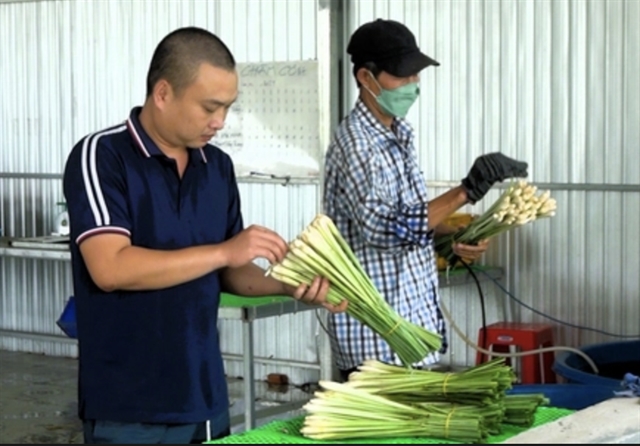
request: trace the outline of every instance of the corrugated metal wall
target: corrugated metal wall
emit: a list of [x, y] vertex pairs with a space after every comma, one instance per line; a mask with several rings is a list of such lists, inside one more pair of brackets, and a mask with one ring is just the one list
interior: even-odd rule
[[[57, 202], [63, 198], [60, 179], [15, 178], [16, 174], [60, 174], [68, 152], [76, 141], [86, 133], [125, 120], [131, 107], [143, 102], [146, 73], [153, 50], [161, 38], [176, 27], [188, 25], [202, 26], [216, 32], [231, 48], [238, 62], [304, 60], [316, 58], [316, 2], [292, 0], [145, 1], [119, 2], [47, 1], [0, 4], [0, 172], [13, 174], [14, 178], [0, 177], [0, 222], [5, 236], [31, 236], [47, 234], [52, 231]], [[0, 258], [1, 286], [0, 329], [50, 334], [60, 334], [55, 322], [72, 290], [69, 266], [62, 262]], [[293, 238], [315, 215], [318, 189], [313, 185], [276, 185], [242, 184], [241, 191], [245, 224], [257, 223], [273, 228], [286, 238]], [[308, 312], [255, 323], [255, 356], [313, 362], [318, 360], [315, 315]], [[76, 346], [0, 337], [0, 348], [76, 356]], [[242, 352], [240, 323], [220, 321], [223, 351], [237, 355]], [[263, 378], [269, 369], [287, 373], [293, 382], [317, 380], [319, 372], [272, 365], [256, 367], [256, 378]], [[232, 377], [242, 375], [239, 361], [228, 361], [227, 370]]]
[[[560, 206], [558, 216], [496, 240], [485, 262], [508, 268], [507, 286], [527, 304], [565, 320], [617, 332], [640, 333], [640, 263], [640, 195], [638, 191], [640, 140], [640, 89], [638, 82], [640, 43], [640, 3], [633, 1], [470, 1], [365, 0], [348, 2], [347, 36], [361, 23], [380, 16], [404, 21], [415, 32], [423, 49], [443, 65], [422, 75], [422, 97], [409, 117], [417, 129], [421, 165], [429, 181], [449, 181], [463, 177], [476, 155], [496, 150], [530, 161], [532, 182], [552, 183]], [[143, 101], [145, 72], [154, 47], [166, 32], [181, 25], [202, 25], [218, 33], [231, 47], [239, 62], [316, 58], [316, 2], [295, 0], [141, 1], [130, 2], [46, 1], [0, 5], [0, 172], [31, 174], [59, 173], [72, 144], [85, 133], [124, 119], [130, 107]], [[62, 263], [0, 258], [0, 328], [56, 334], [55, 320], [71, 290], [69, 267]], [[51, 232], [56, 202], [62, 198], [59, 179], [0, 178], [0, 219], [5, 235], [31, 236]], [[314, 216], [317, 199], [315, 186], [241, 185], [245, 220], [274, 228], [289, 239]], [[317, 360], [313, 312], [256, 324], [256, 355], [305, 361]], [[474, 338], [480, 319], [473, 286], [443, 291], [443, 298], [464, 330]], [[1, 338], [0, 347], [74, 355], [74, 347]], [[612, 339], [583, 331], [560, 329], [558, 343], [575, 345]], [[504, 317], [508, 300], [494, 287], [485, 284], [490, 320]], [[230, 353], [241, 353], [240, 325], [221, 321], [224, 349]], [[278, 366], [257, 367], [257, 378], [274, 369], [287, 373], [295, 383], [317, 378], [317, 374]], [[473, 356], [455, 336], [450, 362], [465, 365]], [[513, 317], [524, 320], [542, 320], [529, 311], [513, 305]], [[635, 185], [635, 192], [613, 191], [611, 184]], [[241, 375], [239, 364], [229, 362], [229, 375]], [[345, 82], [352, 87], [349, 66], [345, 63]], [[431, 187], [431, 194], [442, 193], [446, 188]], [[355, 93], [352, 88], [347, 96], [351, 105]], [[484, 203], [495, 199], [498, 192], [492, 192]]]
[[[421, 76], [421, 98], [408, 117], [418, 132], [416, 142], [422, 167], [429, 182], [461, 179], [478, 155], [498, 150], [529, 162], [530, 182], [547, 184], [560, 206], [556, 218], [536, 223], [495, 240], [485, 261], [508, 267], [507, 287], [527, 305], [563, 320], [616, 333], [640, 334], [640, 60], [640, 2], [634, 0], [498, 1], [449, 1], [381, 0], [351, 2], [348, 12], [348, 32], [377, 17], [402, 21], [415, 33], [422, 50], [440, 62], [440, 67], [426, 69]], [[462, 300], [443, 292], [443, 300], [455, 306], [455, 316], [461, 327], [475, 339], [479, 322], [477, 307], [467, 305], [478, 301], [472, 288]], [[488, 299], [494, 319], [502, 308], [512, 308], [513, 319], [527, 321], [547, 320], [518, 305], [505, 305], [506, 296], [494, 286], [483, 286], [493, 294]], [[616, 339], [584, 330], [558, 328], [556, 343], [574, 346]], [[455, 337], [452, 362], [463, 363], [472, 353]], [[344, 71], [351, 104], [356, 94], [349, 67]], [[483, 202], [469, 211], [480, 212], [498, 196], [493, 192]], [[431, 187], [433, 196], [447, 189]]]

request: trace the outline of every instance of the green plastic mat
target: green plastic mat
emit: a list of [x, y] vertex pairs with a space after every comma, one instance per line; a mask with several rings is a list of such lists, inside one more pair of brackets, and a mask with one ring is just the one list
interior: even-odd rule
[[[370, 439], [345, 441], [316, 441], [304, 437], [299, 433], [304, 421], [304, 416], [291, 419], [272, 422], [253, 430], [234, 435], [218, 440], [208, 442], [208, 444], [461, 444], [457, 442], [426, 438], [401, 438], [374, 440]], [[533, 428], [556, 420], [575, 412], [571, 410], [547, 407], [539, 407], [536, 413]], [[510, 425], [503, 425], [503, 431], [500, 435], [488, 437], [488, 443], [501, 443], [514, 436], [528, 429]]]
[[227, 293], [221, 293], [221, 297], [220, 306], [223, 307], [239, 308], [248, 307], [254, 307], [271, 304], [286, 302], [292, 300], [292, 297], [282, 296], [247, 297], [243, 297]]

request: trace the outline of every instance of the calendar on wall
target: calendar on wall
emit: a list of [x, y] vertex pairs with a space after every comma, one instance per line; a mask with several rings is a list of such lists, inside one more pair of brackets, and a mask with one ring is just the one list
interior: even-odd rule
[[238, 98], [229, 111], [224, 127], [211, 142], [229, 154], [234, 162], [237, 178], [268, 176], [303, 178], [315, 178], [319, 177], [320, 161], [323, 152], [319, 146], [318, 61], [295, 62], [243, 63], [238, 64], [239, 86]]

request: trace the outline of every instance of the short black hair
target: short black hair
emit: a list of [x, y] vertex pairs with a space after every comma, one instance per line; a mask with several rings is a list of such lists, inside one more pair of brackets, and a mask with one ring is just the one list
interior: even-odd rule
[[159, 80], [164, 79], [173, 87], [177, 94], [193, 81], [201, 64], [205, 62], [219, 68], [231, 71], [235, 69], [236, 63], [231, 52], [221, 39], [209, 31], [195, 27], [185, 27], [175, 30], [164, 37], [155, 49], [150, 65], [147, 77], [147, 97], [151, 96], [154, 87]]
[[364, 68], [371, 72], [377, 80], [378, 76], [382, 71], [374, 62], [363, 62], [365, 63], [354, 64], [353, 69], [353, 74], [356, 81], [358, 87], [361, 87], [361, 83], [358, 81], [357, 76], [358, 71], [362, 68]]

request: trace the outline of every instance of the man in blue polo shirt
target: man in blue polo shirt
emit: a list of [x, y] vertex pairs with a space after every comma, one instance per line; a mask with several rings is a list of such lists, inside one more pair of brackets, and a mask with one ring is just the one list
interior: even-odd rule
[[275, 262], [283, 259], [288, 245], [277, 233], [260, 226], [243, 227], [238, 190], [231, 158], [219, 149], [206, 143], [223, 127], [227, 111], [237, 96], [237, 77], [234, 58], [224, 43], [211, 33], [197, 28], [183, 28], [169, 34], [160, 42], [153, 55], [147, 78], [147, 96], [143, 107], [134, 108], [126, 122], [86, 136], [76, 144], [68, 158], [64, 173], [64, 193], [69, 207], [74, 290], [76, 296], [79, 343], [79, 410], [87, 443], [184, 443], [205, 441], [205, 425], [211, 439], [229, 434], [228, 396], [216, 325], [221, 290], [247, 296], [287, 294], [304, 302], [321, 305], [335, 312], [344, 311], [346, 304], [334, 308], [325, 301], [328, 282], [318, 277], [310, 287], [291, 288], [264, 275], [264, 271], [252, 262], [259, 257]]

